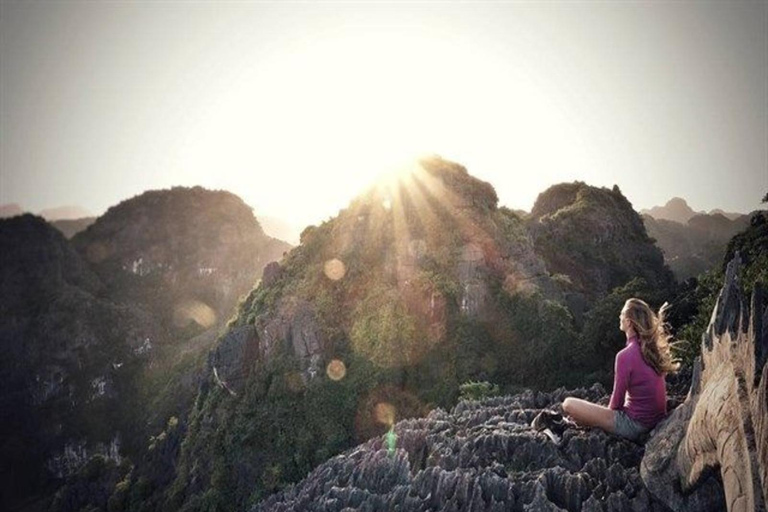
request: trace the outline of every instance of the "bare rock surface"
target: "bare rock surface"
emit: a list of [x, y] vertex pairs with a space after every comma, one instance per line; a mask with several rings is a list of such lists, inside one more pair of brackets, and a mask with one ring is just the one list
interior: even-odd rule
[[[396, 440], [393, 447], [388, 444], [387, 437], [375, 438], [324, 463], [307, 476], [305, 480], [253, 507], [250, 512], [281, 511], [401, 510], [406, 511], [560, 511], [667, 510], [647, 490], [640, 477], [639, 466], [644, 453], [644, 446], [592, 429], [566, 429], [559, 444], [529, 427], [532, 420], [543, 408], [559, 410], [565, 396], [575, 396], [599, 402], [608, 400], [607, 393], [599, 384], [590, 388], [571, 391], [561, 389], [550, 393], [527, 391], [519, 395], [460, 402], [452, 411], [434, 410], [425, 418], [404, 420], [395, 425]], [[717, 501], [709, 503], [717, 510]]]

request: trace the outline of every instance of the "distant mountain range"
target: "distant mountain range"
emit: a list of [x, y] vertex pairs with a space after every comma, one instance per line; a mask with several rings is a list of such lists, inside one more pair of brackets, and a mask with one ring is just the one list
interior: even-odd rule
[[643, 209], [639, 211], [643, 215], [648, 215], [657, 220], [669, 220], [685, 224], [693, 217], [697, 215], [722, 215], [730, 220], [735, 220], [745, 215], [742, 213], [726, 212], [720, 209], [714, 209], [709, 212], [696, 212], [688, 205], [685, 199], [678, 197], [674, 197], [667, 202], [664, 206], [656, 206], [649, 209]]
[[[79, 206], [62, 206], [43, 210], [35, 215], [43, 218], [60, 231], [69, 239], [79, 232], [86, 228], [95, 221], [97, 217], [93, 216], [89, 211]], [[17, 204], [12, 204], [0, 205], [0, 219], [5, 219], [10, 218], [28, 213]]]
[[10, 204], [0, 205], [0, 218], [7, 218], [21, 215], [25, 212], [17, 203]]
[[[37, 215], [44, 218], [48, 221], [69, 220], [79, 219], [87, 217], [93, 217], [92, 213], [80, 206], [73, 205], [71, 206], [63, 206], [41, 210]], [[0, 219], [21, 215], [24, 213], [29, 213], [16, 203], [0, 205]]]
[[728, 241], [734, 236], [750, 225], [750, 215], [724, 212], [720, 210], [712, 210], [709, 214], [696, 212], [690, 208], [685, 200], [680, 198], [673, 198], [664, 206], [641, 211], [646, 230], [662, 250], [666, 261], [678, 279], [682, 280], [696, 276], [721, 264]]

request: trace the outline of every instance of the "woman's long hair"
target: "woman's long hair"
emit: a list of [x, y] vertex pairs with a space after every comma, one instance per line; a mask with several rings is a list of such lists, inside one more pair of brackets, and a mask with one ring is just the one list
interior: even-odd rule
[[658, 313], [654, 313], [647, 303], [637, 298], [631, 298], [626, 303], [626, 317], [639, 338], [642, 356], [645, 362], [659, 374], [674, 372], [680, 365], [671, 358], [670, 343], [671, 336], [668, 331], [668, 325], [665, 321], [665, 314], [670, 306], [665, 302], [660, 308]]

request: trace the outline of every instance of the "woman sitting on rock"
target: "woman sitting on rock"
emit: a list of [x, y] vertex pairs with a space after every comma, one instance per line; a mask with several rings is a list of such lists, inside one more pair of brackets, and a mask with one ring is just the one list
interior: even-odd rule
[[627, 340], [625, 348], [618, 352], [615, 359], [615, 375], [613, 391], [608, 408], [581, 399], [569, 397], [563, 403], [563, 411], [580, 425], [598, 427], [606, 431], [635, 441], [651, 430], [666, 414], [666, 389], [665, 374], [677, 370], [678, 364], [672, 361], [669, 344], [670, 337], [663, 317], [669, 305], [665, 303], [656, 315], [643, 300], [632, 298], [625, 303], [620, 315], [620, 328], [626, 335]]

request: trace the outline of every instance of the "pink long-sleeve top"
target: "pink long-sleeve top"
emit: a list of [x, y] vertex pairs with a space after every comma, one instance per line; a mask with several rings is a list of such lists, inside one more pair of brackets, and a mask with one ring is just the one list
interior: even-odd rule
[[632, 419], [646, 427], [653, 428], [666, 414], [666, 386], [664, 374], [659, 375], [643, 360], [639, 341], [636, 336], [628, 339], [625, 348], [618, 352], [615, 359], [615, 372], [614, 387], [608, 408], [615, 410], [622, 410]]

